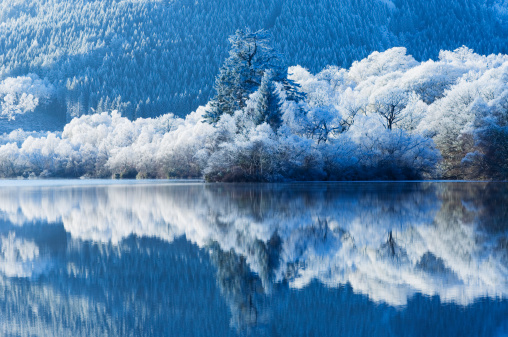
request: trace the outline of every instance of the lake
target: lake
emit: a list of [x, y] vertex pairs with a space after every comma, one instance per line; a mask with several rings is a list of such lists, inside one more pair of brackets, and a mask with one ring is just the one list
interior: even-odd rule
[[156, 181], [36, 180], [32, 181], [0, 180], [0, 333], [6, 336], [459, 336], [508, 336], [508, 183], [447, 182], [240, 184], [214, 184]]

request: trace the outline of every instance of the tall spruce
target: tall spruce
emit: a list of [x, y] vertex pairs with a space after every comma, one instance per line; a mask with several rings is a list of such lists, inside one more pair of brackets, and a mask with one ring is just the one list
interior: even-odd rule
[[276, 91], [276, 86], [272, 79], [274, 73], [270, 70], [266, 70], [261, 82], [261, 84], [258, 90], [258, 100], [255, 108], [256, 124], [261, 124], [265, 122], [271, 126], [273, 130], [277, 130], [282, 123], [282, 118], [280, 109], [281, 107], [280, 97]]
[[215, 124], [223, 114], [227, 114], [231, 115], [236, 111], [245, 107], [250, 94], [256, 91], [260, 87], [264, 74], [269, 69], [271, 73], [271, 81], [287, 82], [287, 71], [281, 56], [271, 45], [271, 35], [268, 31], [263, 30], [252, 32], [248, 29], [244, 30], [237, 30], [236, 33], [229, 38], [231, 49], [228, 57], [221, 68], [215, 82], [215, 87], [216, 94], [210, 103], [210, 107], [204, 116], [206, 121], [211, 124]]

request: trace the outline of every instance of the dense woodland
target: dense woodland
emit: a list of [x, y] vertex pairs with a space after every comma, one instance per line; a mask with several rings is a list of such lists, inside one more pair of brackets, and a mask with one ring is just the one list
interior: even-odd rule
[[[316, 74], [300, 66], [286, 68], [282, 55], [272, 45], [271, 34], [264, 30], [254, 32], [247, 29], [238, 31], [230, 37], [231, 49], [215, 80], [215, 94], [209, 102], [183, 118], [168, 114], [153, 118], [128, 119], [116, 111], [81, 116], [70, 121], [61, 132], [29, 132], [18, 130], [1, 136], [0, 143], [0, 174], [4, 177], [73, 177], [204, 178], [209, 181], [361, 180], [382, 179], [506, 179], [508, 175], [508, 54], [482, 56], [465, 47], [450, 51], [441, 51], [437, 60], [419, 62], [400, 47], [373, 53], [366, 58], [355, 62], [347, 69], [329, 65]], [[34, 76], [20, 78], [30, 90], [45, 93], [52, 90], [51, 84]], [[38, 99], [31, 93], [15, 97], [11, 117]]]
[[[395, 46], [405, 46], [409, 54], [419, 61], [438, 58], [440, 50], [453, 50], [465, 45], [482, 55], [508, 53], [508, 14], [506, 3], [501, 0], [347, 0], [343, 1], [327, 0], [304, 1], [300, 0], [216, 0], [200, 1], [178, 0], [1, 0], [0, 5], [0, 84], [21, 77], [44, 81], [46, 90], [38, 96], [33, 92], [15, 91], [17, 95], [32, 94], [38, 103], [11, 122], [0, 120], [0, 131], [5, 132], [21, 127], [27, 130], [61, 130], [66, 122], [81, 115], [115, 110], [132, 120], [141, 117], [156, 117], [169, 112], [181, 117], [207, 103], [214, 93], [213, 80], [227, 55], [228, 37], [241, 27], [248, 27], [253, 30], [268, 29], [272, 32], [274, 47], [285, 55], [287, 65], [300, 65], [315, 74], [329, 64], [347, 68], [375, 51], [384, 51]], [[14, 92], [0, 89], [0, 101]], [[9, 110], [8, 103], [1, 111]]]

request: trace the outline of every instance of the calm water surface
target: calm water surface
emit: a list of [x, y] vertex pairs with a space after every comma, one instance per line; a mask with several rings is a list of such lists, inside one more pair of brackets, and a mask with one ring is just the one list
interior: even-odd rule
[[508, 336], [508, 183], [356, 183], [249, 185], [193, 184], [154, 182], [134, 183], [98, 181], [0, 181], [0, 335], [17, 336]]

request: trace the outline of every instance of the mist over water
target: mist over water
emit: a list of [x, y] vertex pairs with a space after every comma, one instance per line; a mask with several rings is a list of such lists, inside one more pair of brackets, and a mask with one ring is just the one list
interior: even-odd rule
[[451, 183], [449, 182], [391, 183], [200, 184], [154, 182], [130, 183], [55, 181], [14, 182], [0, 182], [0, 333], [4, 335], [72, 336], [240, 336], [505, 336], [508, 329], [508, 183]]

